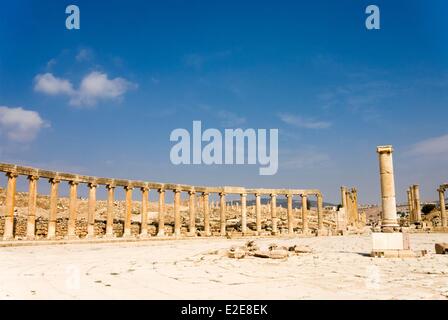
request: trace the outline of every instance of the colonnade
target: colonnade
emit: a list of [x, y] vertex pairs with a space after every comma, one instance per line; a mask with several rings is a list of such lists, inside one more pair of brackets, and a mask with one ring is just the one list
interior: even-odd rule
[[[238, 187], [197, 187], [184, 185], [102, 178], [49, 171], [8, 164], [0, 164], [0, 172], [5, 172], [7, 177], [5, 222], [3, 240], [10, 240], [15, 239], [14, 224], [15, 201], [17, 180], [18, 176], [27, 176], [29, 185], [28, 196], [29, 194], [26, 236], [30, 240], [35, 239], [37, 200], [37, 183], [39, 179], [47, 179], [50, 185], [48, 227], [47, 239], [56, 239], [56, 223], [58, 216], [58, 191], [61, 182], [67, 182], [69, 186], [69, 203], [68, 214], [67, 239], [77, 239], [76, 226], [78, 210], [78, 184], [85, 184], [88, 188], [87, 231], [87, 238], [95, 238], [96, 198], [99, 186], [105, 187], [107, 195], [105, 237], [114, 237], [114, 198], [116, 188], [123, 188], [125, 193], [124, 225], [123, 238], [133, 237], [131, 230], [132, 220], [132, 198], [134, 190], [140, 190], [141, 202], [140, 232], [139, 237], [149, 237], [148, 225], [149, 192], [158, 191], [158, 215], [157, 236], [165, 237], [166, 208], [165, 197], [167, 191], [172, 191], [174, 195], [174, 237], [181, 237], [181, 193], [188, 193], [189, 215], [188, 236], [196, 236], [197, 195], [200, 195], [204, 225], [203, 231], [206, 236], [212, 236], [210, 221], [209, 198], [211, 194], [219, 194], [220, 236], [226, 235], [227, 218], [226, 203], [226, 195], [240, 195], [241, 230], [243, 235], [253, 234], [258, 235], [262, 234], [261, 213], [261, 196], [270, 196], [270, 218], [272, 222], [272, 235], [278, 235], [277, 196], [286, 196], [287, 204], [288, 233], [294, 234], [293, 196], [300, 196], [302, 203], [302, 232], [306, 234], [309, 230], [308, 221], [308, 196], [316, 196], [317, 202], [318, 230], [323, 229], [323, 198], [319, 190], [283, 189], [249, 189]], [[255, 203], [256, 228], [255, 232], [249, 231], [247, 224], [247, 195], [255, 195]]]

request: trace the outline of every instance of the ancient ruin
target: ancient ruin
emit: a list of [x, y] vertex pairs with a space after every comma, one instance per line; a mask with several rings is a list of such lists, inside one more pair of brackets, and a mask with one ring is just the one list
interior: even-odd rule
[[[330, 234], [336, 227], [335, 218], [323, 210], [323, 197], [320, 191], [316, 189], [305, 190], [297, 189], [248, 189], [241, 187], [206, 187], [104, 178], [50, 171], [9, 164], [0, 164], [0, 171], [5, 173], [7, 178], [4, 219], [0, 221], [0, 234], [5, 241], [42, 239], [53, 240], [93, 239], [102, 238], [144, 239], [155, 236], [160, 237], [228, 236], [234, 234], [244, 236], [254, 235], [303, 234]], [[17, 181], [19, 177], [28, 178], [28, 188], [25, 218], [18, 214], [16, 203], [17, 191]], [[42, 196], [38, 194], [38, 180], [48, 180], [50, 186], [48, 210], [38, 215], [38, 202]], [[149, 215], [154, 213], [150, 209], [149, 192], [158, 192], [157, 216], [149, 219]], [[103, 210], [99, 212], [98, 208], [97, 191], [102, 187], [106, 189], [107, 200]], [[70, 196], [66, 199], [59, 198], [58, 191], [61, 183], [68, 183]], [[121, 187], [125, 192], [124, 208], [114, 198], [115, 190]], [[82, 183], [88, 187], [88, 199], [84, 201], [78, 197], [78, 188]], [[229, 206], [225, 197], [229, 195], [238, 195], [240, 198], [238, 206]], [[287, 209], [277, 207], [277, 198], [282, 196], [287, 198]], [[300, 197], [302, 206], [300, 215], [293, 206], [294, 197]], [[171, 207], [165, 202], [166, 192], [173, 192], [173, 203]], [[314, 211], [308, 207], [309, 197], [315, 197], [317, 206]], [[134, 190], [139, 190], [141, 199], [137, 205], [132, 198]], [[209, 197], [214, 194], [219, 196], [219, 206], [209, 201]], [[249, 207], [246, 202], [249, 195], [255, 197], [255, 205]], [[261, 196], [268, 196], [270, 201], [269, 205], [262, 205]], [[68, 207], [68, 213], [63, 217], [60, 211], [65, 207], [65, 202]], [[167, 223], [168, 213], [172, 214], [173, 224]], [[182, 200], [183, 193], [188, 195], [187, 206]], [[256, 222], [248, 224], [248, 212]], [[137, 210], [139, 221], [132, 219]], [[87, 217], [79, 218], [82, 212], [87, 212]], [[313, 226], [311, 229], [311, 210], [313, 214]], [[262, 229], [262, 212], [265, 217]], [[216, 222], [215, 213], [219, 216]], [[229, 223], [233, 224], [233, 228], [229, 227]], [[105, 217], [101, 218], [100, 213]]]

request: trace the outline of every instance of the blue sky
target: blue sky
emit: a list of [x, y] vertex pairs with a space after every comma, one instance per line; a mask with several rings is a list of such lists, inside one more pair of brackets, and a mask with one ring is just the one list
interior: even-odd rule
[[[397, 199], [404, 202], [407, 185], [419, 182], [423, 199], [436, 199], [436, 186], [448, 180], [446, 161], [448, 156], [448, 33], [444, 19], [448, 4], [443, 0], [421, 1], [151, 1], [2, 1], [0, 8], [0, 161], [92, 175], [203, 185], [236, 185], [252, 187], [320, 188], [327, 200], [338, 202], [340, 185], [357, 186], [361, 203], [379, 203], [379, 183], [376, 145], [388, 144], [394, 145]], [[169, 159], [171, 130], [178, 128], [191, 129], [193, 120], [200, 120], [206, 128], [279, 128], [279, 172], [273, 176], [258, 176], [258, 165], [230, 166], [173, 166]], [[381, 11], [381, 30], [368, 31], [364, 25], [366, 7], [369, 3], [378, 5]], [[65, 29], [65, 7], [70, 4], [78, 5], [81, 12], [81, 30]]]

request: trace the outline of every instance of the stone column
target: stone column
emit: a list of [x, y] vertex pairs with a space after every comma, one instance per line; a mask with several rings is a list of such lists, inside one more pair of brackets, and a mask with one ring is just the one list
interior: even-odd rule
[[158, 231], [157, 236], [165, 236], [165, 191], [164, 189], [160, 189], [158, 190], [159, 194], [158, 223]]
[[114, 220], [114, 194], [115, 186], [110, 184], [106, 185], [107, 193], [107, 208], [106, 233], [106, 237], [111, 238], [114, 236], [113, 224]]
[[142, 195], [141, 212], [141, 220], [140, 237], [147, 237], [148, 235], [148, 209], [149, 205], [148, 202], [149, 192], [149, 188], [145, 187], [142, 187], [141, 190]]
[[95, 236], [95, 226], [96, 204], [96, 192], [97, 184], [95, 183], [89, 183], [88, 186], [89, 190], [88, 203], [88, 221], [87, 234], [87, 238], [94, 238]]
[[29, 240], [34, 240], [35, 238], [35, 222], [36, 218], [37, 198], [37, 182], [39, 178], [38, 176], [30, 175], [29, 177], [28, 175], [29, 185], [29, 195], [28, 208], [27, 229], [27, 233], [26, 238]]
[[195, 224], [196, 220], [196, 213], [195, 202], [196, 198], [195, 191], [189, 191], [189, 235], [191, 236], [195, 236], [196, 234], [196, 228]]
[[278, 234], [277, 217], [277, 210], [276, 199], [277, 195], [275, 194], [271, 194], [271, 210], [272, 228], [272, 233], [273, 235], [277, 235]]
[[421, 222], [421, 207], [420, 200], [419, 185], [414, 185], [414, 199], [415, 205], [414, 203], [415, 215], [415, 219], [417, 222]]
[[395, 194], [394, 175], [392, 153], [393, 151], [392, 146], [380, 146], [376, 148], [379, 155], [379, 167], [381, 184], [382, 206], [382, 222], [381, 226], [383, 232], [393, 232], [395, 228], [399, 226], [397, 221], [396, 202]]
[[221, 236], [225, 236], [226, 234], [226, 210], [225, 193], [219, 193], [220, 199], [220, 232]]
[[204, 217], [204, 231], [206, 236], [210, 236], [211, 235], [210, 226], [209, 204], [209, 193], [205, 192], [203, 192], [202, 195], [202, 205]]
[[3, 240], [14, 240], [14, 217], [15, 201], [16, 187], [17, 179], [18, 175], [14, 173], [9, 173], [9, 171], [6, 175], [8, 179], [7, 181], [6, 200], [5, 224], [4, 229], [4, 233]]
[[68, 239], [72, 239], [76, 238], [76, 231], [77, 211], [78, 208], [77, 203], [77, 192], [78, 182], [76, 181], [69, 181], [69, 211], [68, 230], [67, 237]]
[[247, 194], [243, 193], [242, 195], [241, 193], [241, 218], [242, 232], [243, 236], [247, 234]]
[[317, 194], [317, 206], [318, 224], [318, 230], [322, 230], [324, 228], [323, 221], [323, 199], [321, 194]]
[[309, 229], [308, 228], [308, 215], [307, 200], [307, 196], [306, 194], [302, 194], [302, 233], [304, 234], [308, 233]]
[[445, 189], [443, 188], [441, 188], [438, 190], [439, 194], [439, 199], [440, 205], [441, 217], [442, 227], [446, 228], [447, 226], [447, 218], [445, 206]]
[[353, 220], [356, 225], [359, 223], [359, 217], [357, 199], [357, 192], [356, 188], [352, 188], [351, 192], [352, 194], [352, 199], [353, 203], [352, 208]]
[[341, 205], [346, 211], [346, 215], [347, 213], [347, 202], [346, 191], [346, 187], [342, 186], [341, 187]]
[[414, 223], [415, 221], [415, 207], [414, 194], [414, 190], [413, 186], [411, 186], [409, 187], [411, 202], [411, 207], [412, 209], [410, 213], [410, 223]]
[[133, 187], [131, 186], [127, 186], [123, 189], [125, 189], [125, 211], [124, 230], [123, 237], [131, 237], [132, 235], [131, 229], [132, 221], [132, 195]]
[[294, 232], [294, 224], [293, 205], [293, 197], [290, 193], [286, 195], [287, 199], [287, 209], [288, 227], [288, 232], [289, 234], [293, 234]]
[[411, 191], [409, 188], [407, 191], [408, 211], [409, 209], [409, 223], [412, 223], [413, 219], [412, 221], [412, 214], [413, 208], [411, 196]]
[[50, 201], [49, 216], [48, 229], [47, 238], [50, 239], [54, 239], [56, 236], [56, 228], [57, 212], [58, 190], [59, 183], [60, 181], [54, 178], [49, 179], [50, 185]]
[[177, 238], [181, 235], [181, 223], [180, 208], [181, 194], [181, 190], [175, 189], [174, 192], [174, 234]]

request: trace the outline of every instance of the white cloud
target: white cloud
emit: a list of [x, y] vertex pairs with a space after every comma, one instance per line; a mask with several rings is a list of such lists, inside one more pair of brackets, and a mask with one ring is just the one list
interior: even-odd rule
[[280, 120], [287, 124], [302, 128], [313, 129], [323, 129], [327, 128], [331, 126], [331, 122], [321, 121], [317, 121], [313, 119], [305, 118], [299, 116], [288, 114], [280, 114], [278, 115], [280, 119]]
[[419, 142], [413, 145], [410, 150], [410, 154], [420, 156], [431, 156], [444, 155], [448, 155], [448, 134], [447, 134], [437, 137], [430, 138]]
[[70, 95], [74, 93], [73, 87], [70, 81], [63, 79], [55, 77], [52, 73], [46, 73], [44, 74], [39, 74], [35, 77], [34, 82], [35, 80], [34, 90], [38, 92], [44, 93], [50, 95], [66, 94]]
[[35, 91], [51, 95], [61, 94], [66, 95], [70, 98], [69, 103], [75, 106], [93, 106], [100, 100], [120, 100], [126, 92], [131, 89], [137, 88], [137, 85], [122, 78], [118, 77], [113, 79], [109, 79], [107, 74], [94, 71], [84, 77], [81, 81], [79, 89], [75, 90], [69, 80], [58, 78], [49, 73], [35, 76]]
[[0, 132], [8, 137], [8, 139], [19, 142], [28, 142], [34, 140], [41, 129], [49, 126], [40, 116], [38, 112], [24, 109], [20, 107], [16, 108], [12, 108], [4, 106], [0, 106]]

